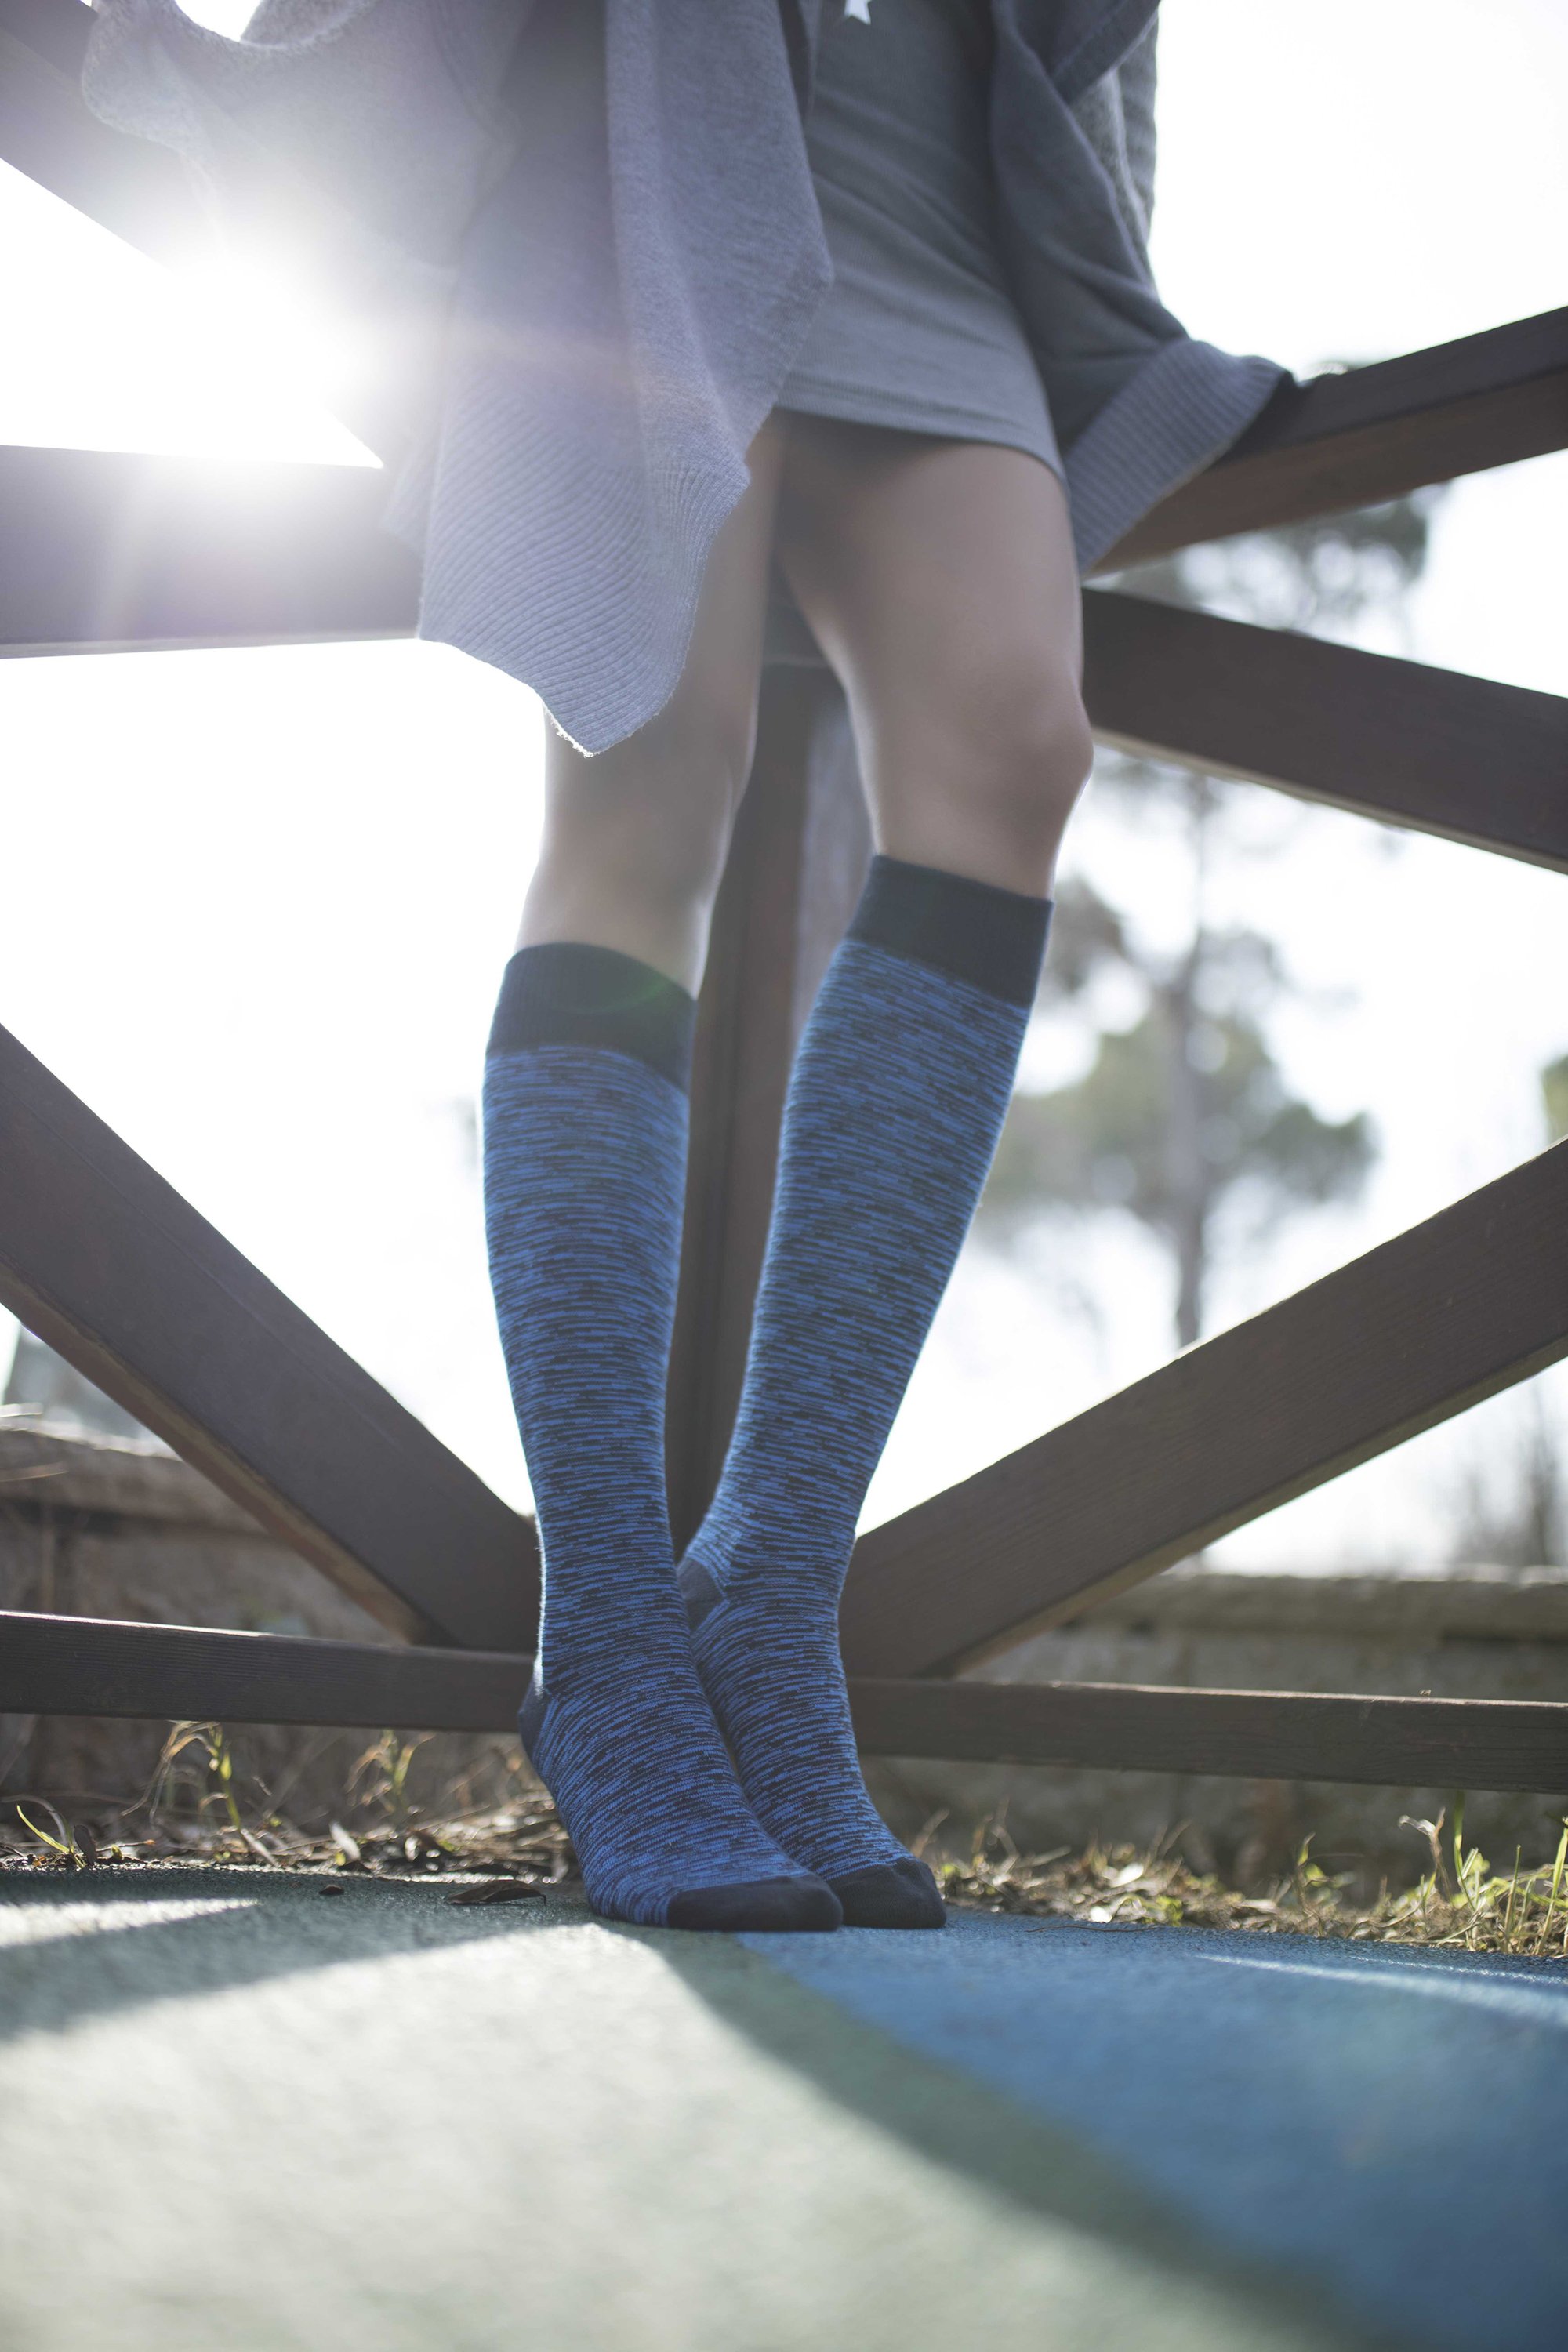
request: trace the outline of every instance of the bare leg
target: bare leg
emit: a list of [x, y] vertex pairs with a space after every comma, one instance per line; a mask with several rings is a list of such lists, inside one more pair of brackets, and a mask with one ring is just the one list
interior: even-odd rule
[[529, 898], [520, 950], [508, 966], [488, 1054], [485, 1089], [485, 1193], [491, 1273], [503, 1349], [538, 1511], [545, 1585], [533, 1679], [519, 1717], [522, 1742], [573, 1835], [590, 1900], [602, 1914], [649, 1926], [830, 1929], [842, 1916], [835, 1896], [763, 1832], [743, 1797], [700, 1681], [671, 1554], [662, 1425], [686, 1181], [686, 1071], [709, 910], [750, 751], [777, 456], [768, 441], [752, 492], [715, 551], [686, 675], [667, 711], [621, 749], [588, 761], [558, 742], [551, 748], [545, 855]]
[[793, 416], [779, 529], [780, 554], [794, 593], [847, 691], [879, 849], [898, 858], [1023, 892], [1047, 892], [1061, 836], [1090, 763], [1091, 743], [1080, 698], [1081, 630], [1079, 592], [1065, 495], [1058, 479], [1038, 459], [1015, 450]]
[[794, 592], [847, 688], [883, 858], [812, 1012], [792, 1079], [772, 1226], [736, 1428], [716, 1497], [681, 1566], [702, 1675], [755, 1811], [784, 1850], [826, 1877], [852, 1926], [940, 1926], [942, 1905], [928, 1873], [895, 1843], [869, 1805], [858, 1768], [836, 1636], [838, 1595], [864, 1495], [968, 1226], [1001, 1126], [1037, 978], [1056, 848], [1089, 760], [1078, 683], [1079, 607], [1064, 501], [1054, 476], [1021, 453], [793, 420], [781, 516], [781, 551]]
[[546, 754], [546, 814], [541, 858], [526, 898], [518, 946], [571, 940], [609, 948], [640, 960], [695, 993], [705, 958], [709, 921], [753, 748], [760, 663], [783, 437], [770, 425], [752, 447], [752, 486], [721, 533], [710, 557], [686, 667], [669, 704], [636, 736], [588, 759], [552, 730]]

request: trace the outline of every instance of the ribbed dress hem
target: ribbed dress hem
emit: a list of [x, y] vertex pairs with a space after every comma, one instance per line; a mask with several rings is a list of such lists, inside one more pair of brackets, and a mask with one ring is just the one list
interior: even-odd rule
[[794, 371], [777, 406], [784, 413], [814, 416], [948, 439], [1013, 447], [1038, 459], [1065, 482], [1065, 469], [1056, 450], [991, 415], [878, 394], [861, 386], [810, 379]]

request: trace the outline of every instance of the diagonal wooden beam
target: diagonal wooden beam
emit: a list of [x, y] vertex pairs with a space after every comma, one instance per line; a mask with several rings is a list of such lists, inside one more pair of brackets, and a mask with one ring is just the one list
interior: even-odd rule
[[0, 1303], [264, 1524], [403, 1636], [513, 1651], [531, 1646], [538, 1610], [538, 1556], [532, 1525], [508, 1507], [271, 1284], [12, 1036], [0, 1029]]
[[1563, 1143], [1249, 1321], [1189, 1350], [1148, 1378], [859, 1539], [840, 1614], [846, 1664], [852, 1675], [931, 1675], [987, 1654], [1150, 1574], [1568, 1354], [1568, 1143]]
[[1186, 545], [1387, 500], [1422, 487], [1568, 446], [1568, 307], [1415, 352], [1282, 389], [1229, 452], [1146, 515], [1095, 569], [1108, 573]]
[[[1528, 1791], [1568, 1790], [1568, 1704], [1371, 1697], [1078, 1684], [1029, 1685], [864, 1680], [850, 1685], [853, 1713], [861, 1752], [880, 1755]], [[529, 1656], [412, 1648], [0, 1612], [0, 1713], [85, 1715], [510, 1732], [532, 1664]]]
[[1123, 748], [1258, 782], [1390, 823], [1568, 871], [1568, 699], [1103, 590], [1086, 595], [1086, 699], [1096, 734]]
[[171, 151], [113, 131], [91, 114], [79, 93], [79, 75], [92, 24], [92, 10], [79, 0], [0, 0], [0, 159], [154, 258], [176, 264], [200, 252], [211, 236], [181, 160]]
[[417, 564], [412, 553], [378, 528], [387, 484], [379, 468], [256, 461], [200, 460], [112, 452], [0, 446], [0, 654], [24, 655], [352, 638], [412, 634], [418, 608]]

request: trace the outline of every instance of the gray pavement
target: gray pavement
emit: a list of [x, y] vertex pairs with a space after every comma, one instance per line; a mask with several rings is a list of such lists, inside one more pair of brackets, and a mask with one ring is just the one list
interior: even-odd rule
[[[0, 2343], [7, 2352], [914, 2352], [971, 2344], [1037, 2352], [1315, 2352], [1376, 2342], [1436, 2343], [1420, 2283], [1458, 2216], [1485, 2229], [1535, 2179], [1511, 2236], [1486, 2250], [1521, 2323], [1496, 2339], [1533, 2348], [1536, 2311], [1568, 2307], [1534, 2215], [1568, 2186], [1560, 2135], [1568, 1998], [1563, 1972], [1417, 1969], [1385, 1983], [1332, 1948], [1275, 1939], [1122, 1934], [974, 1916], [940, 1936], [720, 1938], [606, 1927], [568, 1897], [494, 1908], [451, 1907], [438, 1886], [353, 1883], [335, 1900], [302, 1876], [175, 1872], [0, 1879]], [[1462, 2109], [1490, 2084], [1495, 2112], [1483, 2130]], [[1500, 2194], [1480, 2176], [1514, 2148]]]

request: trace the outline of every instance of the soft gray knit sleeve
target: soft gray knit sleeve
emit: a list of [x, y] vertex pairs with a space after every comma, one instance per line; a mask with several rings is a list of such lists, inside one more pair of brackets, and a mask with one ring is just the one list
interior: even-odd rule
[[1152, 20], [1118, 65], [1103, 75], [1072, 106], [1074, 118], [1110, 183], [1119, 214], [1146, 273], [1148, 268], [1148, 241], [1154, 194], [1155, 136], [1154, 109], [1157, 22]]

